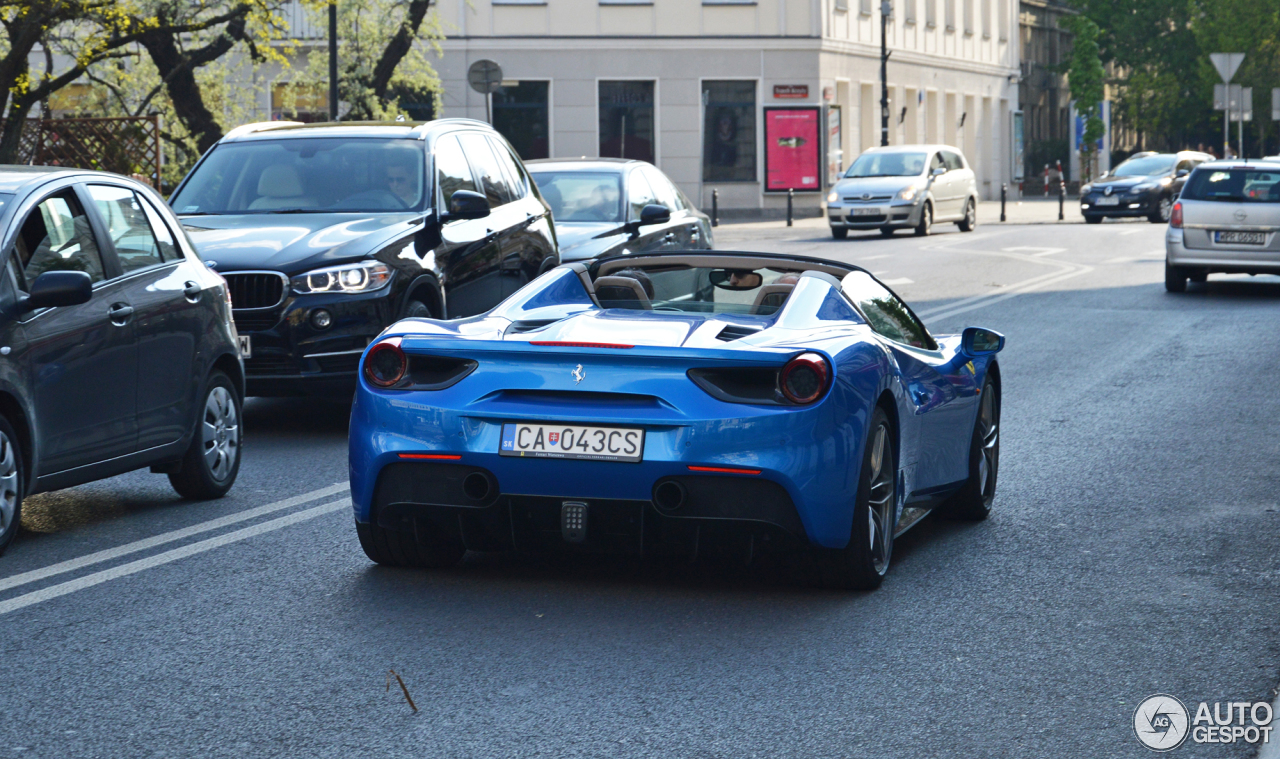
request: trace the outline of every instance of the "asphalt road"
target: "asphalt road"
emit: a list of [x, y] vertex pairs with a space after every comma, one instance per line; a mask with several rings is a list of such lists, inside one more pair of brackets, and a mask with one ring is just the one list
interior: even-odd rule
[[[1131, 732], [1133, 709], [1147, 695], [1169, 692], [1186, 702], [1271, 700], [1280, 677], [1280, 530], [1278, 457], [1280, 278], [1224, 277], [1181, 297], [1162, 291], [1162, 227], [1139, 224], [983, 227], [967, 235], [940, 226], [931, 238], [860, 236], [834, 242], [822, 227], [719, 227], [719, 247], [798, 252], [856, 262], [886, 279], [939, 334], [976, 323], [1007, 333], [1002, 464], [994, 515], [976, 526], [928, 519], [898, 541], [889, 578], [877, 592], [847, 594], [797, 587], [767, 563], [747, 569], [713, 562], [674, 567], [614, 560], [529, 559], [472, 553], [457, 569], [430, 572], [379, 569], [360, 553], [346, 502], [346, 406], [340, 403], [254, 400], [246, 409], [248, 438], [239, 482], [228, 498], [199, 505], [178, 501], [162, 476], [139, 473], [27, 500], [22, 533], [0, 565], [0, 756], [79, 757], [1140, 757], [1148, 754]], [[1188, 745], [1174, 756], [1252, 757], [1247, 747]], [[388, 674], [397, 671], [420, 711], [413, 712]]]

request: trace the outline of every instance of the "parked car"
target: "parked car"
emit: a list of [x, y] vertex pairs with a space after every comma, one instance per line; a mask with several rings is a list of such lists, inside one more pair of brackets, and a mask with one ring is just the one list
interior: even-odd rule
[[709, 217], [699, 211], [665, 174], [649, 163], [635, 159], [545, 159], [528, 162], [527, 167], [552, 211], [562, 262], [584, 260], [626, 250], [632, 252], [678, 249], [712, 248], [712, 230]]
[[1280, 274], [1280, 160], [1242, 161], [1229, 160], [1204, 163], [1192, 172], [1172, 210], [1166, 237], [1165, 287], [1170, 292], [1184, 292], [1188, 281], [1205, 282], [1209, 273]]
[[1169, 221], [1172, 208], [1189, 174], [1198, 165], [1213, 158], [1208, 154], [1192, 151], [1184, 151], [1177, 153], [1139, 153], [1123, 162], [1094, 182], [1081, 187], [1080, 204], [1081, 212], [1087, 223], [1097, 224], [1107, 217], [1126, 217], [1145, 216], [1153, 223], [1165, 223]]
[[249, 395], [351, 393], [361, 352], [385, 327], [403, 317], [457, 318], [485, 312], [559, 261], [548, 209], [511, 146], [487, 124], [475, 120], [445, 119], [426, 123], [256, 124], [233, 130], [200, 160], [170, 198], [201, 254], [230, 284], [237, 327], [242, 341]]
[[395, 325], [367, 351], [350, 427], [351, 486], [359, 541], [372, 561], [393, 566], [440, 567], [457, 563], [466, 551], [551, 550], [697, 555], [699, 551], [729, 552], [745, 559], [763, 551], [798, 552], [818, 585], [869, 589], [879, 585], [891, 561], [894, 539], [935, 507], [961, 519], [984, 520], [992, 508], [998, 475], [1001, 386], [996, 357], [1005, 338], [981, 327], [935, 339], [905, 303], [867, 272], [848, 264], [796, 256], [702, 251], [619, 255], [557, 267], [484, 316], [453, 323], [415, 318]]
[[943, 145], [903, 145], [869, 149], [861, 154], [833, 187], [827, 197], [828, 216], [833, 238], [844, 239], [850, 230], [878, 230], [887, 237], [902, 229], [913, 229], [916, 235], [929, 235], [935, 222], [955, 222], [963, 232], [976, 229], [978, 196], [975, 175], [961, 152], [954, 147]]
[[6, 246], [0, 283], [0, 523], [0, 554], [11, 542], [19, 527], [23, 497], [72, 486], [149, 466], [153, 472], [166, 473], [176, 490], [185, 498], [204, 499], [225, 495], [236, 479], [240, 458], [243, 375], [226, 283], [202, 263], [164, 200], [143, 184], [113, 174], [52, 168], [0, 166], [0, 226]]

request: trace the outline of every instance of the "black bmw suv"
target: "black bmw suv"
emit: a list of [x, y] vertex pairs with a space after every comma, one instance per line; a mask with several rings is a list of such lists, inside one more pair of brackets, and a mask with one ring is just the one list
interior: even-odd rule
[[510, 145], [486, 123], [459, 118], [426, 122], [308, 124], [274, 122], [244, 126], [226, 135], [190, 172], [169, 199], [205, 260], [229, 281], [250, 396], [351, 393], [361, 352], [386, 326], [403, 317], [457, 318], [483, 313], [558, 262], [556, 240], [548, 208]]

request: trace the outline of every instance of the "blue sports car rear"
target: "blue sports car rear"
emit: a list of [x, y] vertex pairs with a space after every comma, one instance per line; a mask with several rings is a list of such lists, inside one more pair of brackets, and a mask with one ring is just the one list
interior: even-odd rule
[[378, 563], [406, 566], [451, 566], [467, 551], [563, 549], [695, 555], [712, 547], [748, 557], [767, 550], [800, 551], [815, 582], [836, 587], [876, 587], [888, 568], [894, 538], [935, 507], [969, 520], [984, 518], [991, 508], [998, 466], [999, 374], [995, 359], [1004, 338], [988, 330], [970, 327], [963, 336], [934, 339], [903, 302], [866, 272], [847, 265], [798, 257], [697, 251], [621, 256], [557, 267], [487, 314], [458, 322], [409, 318], [392, 326], [365, 352], [350, 430], [350, 467], [357, 528], [366, 553]]

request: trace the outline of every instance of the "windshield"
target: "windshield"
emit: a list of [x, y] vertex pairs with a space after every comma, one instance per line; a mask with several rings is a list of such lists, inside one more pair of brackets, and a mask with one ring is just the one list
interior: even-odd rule
[[201, 162], [170, 203], [178, 214], [244, 214], [296, 212], [391, 212], [424, 210], [427, 188], [424, 184], [425, 161], [422, 143], [415, 140], [366, 138], [295, 138], [231, 143], [218, 146], [208, 158]]
[[534, 179], [543, 197], [551, 208], [554, 222], [624, 222], [620, 174], [601, 172], [531, 172]]
[[858, 158], [844, 175], [847, 178], [887, 176], [917, 176], [923, 173], [928, 158], [925, 153], [885, 153], [865, 153]]
[[1176, 156], [1170, 155], [1157, 155], [1128, 160], [1122, 163], [1113, 171], [1112, 176], [1117, 177], [1155, 176], [1170, 173], [1176, 161]]
[[11, 202], [14, 196], [14, 193], [0, 193], [0, 211]]
[[1194, 171], [1180, 194], [1180, 199], [1229, 202], [1259, 202], [1280, 203], [1280, 171], [1241, 168], [1219, 169], [1200, 169]]
[[595, 279], [596, 296], [603, 308], [678, 312], [770, 315], [782, 307], [803, 272], [778, 269], [733, 269], [680, 267], [628, 268]]

